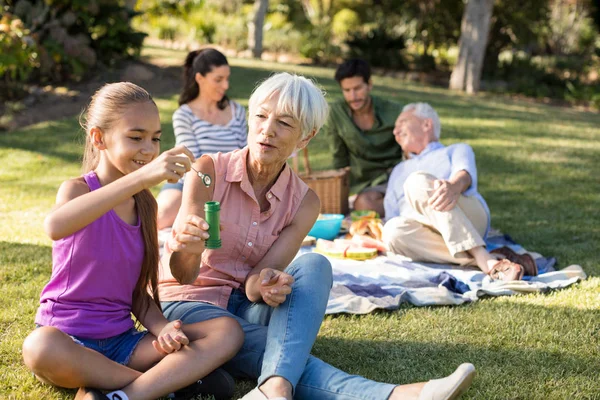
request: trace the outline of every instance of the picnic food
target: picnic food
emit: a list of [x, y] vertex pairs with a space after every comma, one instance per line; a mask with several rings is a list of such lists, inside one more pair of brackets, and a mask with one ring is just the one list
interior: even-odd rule
[[355, 244], [364, 247], [370, 248], [374, 248], [381, 252], [386, 253], [388, 250], [384, 243], [380, 240], [371, 237], [366, 235], [354, 235], [351, 240]]
[[318, 239], [315, 251], [327, 256], [337, 258], [349, 258], [357, 260], [365, 260], [373, 258], [377, 256], [377, 249], [362, 247], [358, 245], [350, 240], [342, 239], [336, 239], [335, 241], [331, 241], [322, 239]]
[[349, 231], [350, 235], [366, 235], [371, 237], [377, 240], [382, 240], [382, 235], [383, 225], [380, 218], [376, 218], [364, 217], [352, 222]]
[[316, 238], [310, 235], [305, 237], [301, 245], [302, 246], [311, 246], [315, 244], [316, 242]]

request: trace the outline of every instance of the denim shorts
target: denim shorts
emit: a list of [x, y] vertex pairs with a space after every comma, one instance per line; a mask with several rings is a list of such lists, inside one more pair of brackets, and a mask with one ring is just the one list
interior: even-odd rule
[[131, 328], [123, 333], [115, 336], [104, 339], [92, 339], [69, 335], [75, 343], [96, 351], [100, 353], [111, 360], [123, 365], [127, 365], [128, 364], [133, 353], [139, 343], [148, 333], [148, 331], [139, 331], [135, 328]]

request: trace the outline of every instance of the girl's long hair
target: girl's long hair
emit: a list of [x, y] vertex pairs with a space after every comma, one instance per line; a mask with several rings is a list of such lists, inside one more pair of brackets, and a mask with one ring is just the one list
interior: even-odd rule
[[[98, 127], [105, 133], [109, 131], [117, 120], [123, 115], [123, 110], [134, 104], [150, 102], [155, 104], [154, 100], [146, 90], [134, 84], [127, 82], [119, 82], [105, 85], [94, 94], [89, 105], [80, 118], [80, 123], [86, 134], [86, 139], [82, 167], [83, 173], [87, 173], [95, 169], [98, 165], [100, 158], [99, 152], [94, 146], [89, 132], [94, 127]], [[156, 305], [161, 309], [158, 291], [158, 274], [159, 252], [157, 232], [157, 204], [155, 198], [147, 188], [133, 195], [144, 243], [144, 256], [141, 271], [133, 294], [132, 301], [142, 301], [142, 315], [148, 310], [147, 295], [149, 291]]]
[[[197, 72], [204, 76], [211, 71], [215, 67], [219, 67], [228, 64], [226, 57], [220, 51], [210, 48], [205, 49], [197, 50], [189, 52], [185, 60], [183, 68], [183, 74], [184, 86], [179, 98], [178, 102], [180, 106], [189, 102], [196, 98], [200, 92], [199, 86], [195, 78]], [[217, 104], [218, 108], [221, 110], [225, 109], [229, 102], [226, 94]]]

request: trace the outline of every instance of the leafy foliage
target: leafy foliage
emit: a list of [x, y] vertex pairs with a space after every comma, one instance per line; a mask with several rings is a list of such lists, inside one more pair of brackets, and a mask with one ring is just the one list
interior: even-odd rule
[[[25, 82], [31, 78], [39, 82], [58, 81], [69, 79], [80, 79], [99, 62], [111, 65], [120, 58], [138, 55], [146, 34], [133, 30], [130, 25], [131, 18], [138, 13], [126, 7], [123, 1], [105, 0], [14, 0], [4, 2], [5, 15], [12, 15], [21, 21], [21, 30], [28, 34], [20, 34], [16, 31], [16, 37], [22, 37], [25, 45], [20, 47], [23, 52], [21, 59], [29, 61], [20, 63], [19, 70], [23, 72], [11, 75], [17, 82]], [[32, 57], [36, 58], [34, 63], [30, 61]]]
[[394, 37], [390, 35], [383, 29], [379, 28], [364, 33], [359, 32], [352, 34], [346, 43], [349, 47], [349, 53], [351, 57], [361, 58], [369, 62], [372, 66], [379, 67], [402, 69], [406, 67], [402, 52], [405, 47], [404, 39], [401, 37]]
[[37, 56], [38, 58], [37, 46], [30, 34], [29, 30], [25, 29], [22, 20], [6, 12], [0, 20], [0, 75], [3, 79], [0, 82], [0, 92], [4, 97], [9, 98], [20, 97], [22, 94], [22, 90], [17, 82], [27, 81], [33, 70], [38, 66]]

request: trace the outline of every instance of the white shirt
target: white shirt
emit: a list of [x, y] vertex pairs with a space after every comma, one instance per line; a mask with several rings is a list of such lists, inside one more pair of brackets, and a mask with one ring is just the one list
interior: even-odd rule
[[478, 179], [474, 152], [469, 145], [462, 143], [445, 146], [439, 142], [432, 142], [419, 154], [411, 154], [411, 157], [395, 166], [390, 176], [384, 201], [385, 214], [386, 220], [399, 216], [411, 218], [415, 212], [406, 200], [403, 187], [406, 180], [410, 174], [419, 171], [423, 171], [433, 175], [439, 179], [448, 180], [458, 172], [464, 170], [471, 176], [471, 185], [462, 194], [466, 196], [475, 196], [482, 204], [488, 216], [488, 225], [486, 235], [490, 225], [490, 212], [486, 202], [477, 190]]

